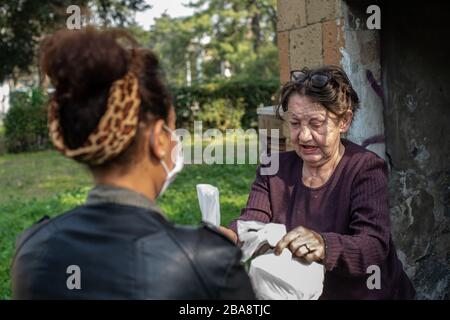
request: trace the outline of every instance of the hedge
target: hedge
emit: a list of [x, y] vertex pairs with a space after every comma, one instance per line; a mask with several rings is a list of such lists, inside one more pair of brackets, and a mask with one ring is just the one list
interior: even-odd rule
[[10, 153], [14, 153], [30, 151], [37, 151], [46, 149], [50, 146], [48, 134], [46, 107], [46, 96], [41, 89], [35, 88], [28, 92], [15, 92], [11, 94], [10, 103], [11, 106], [6, 115], [4, 121], [5, 133], [5, 141], [6, 151]]
[[[221, 128], [226, 120], [233, 126], [239, 125], [243, 128], [257, 128], [257, 116], [256, 111], [257, 107], [271, 105], [275, 103], [275, 97], [280, 87], [278, 78], [275, 79], [263, 80], [239, 79], [201, 84], [193, 84], [192, 86], [176, 87], [171, 87], [171, 91], [174, 98], [174, 104], [177, 109], [177, 125], [180, 127], [191, 129], [194, 120], [200, 120], [211, 119], [204, 124], [204, 127]], [[215, 117], [208, 118], [204, 115], [209, 113], [211, 108], [217, 110]], [[236, 118], [236, 112], [241, 113], [240, 121], [233, 120], [229, 121], [229, 117]], [[219, 119], [219, 115], [224, 118]]]
[[[236, 79], [224, 81], [198, 84], [181, 87], [170, 87], [177, 113], [177, 127], [193, 130], [194, 121], [199, 120], [203, 121], [203, 129], [216, 128], [220, 130], [240, 128], [257, 128], [257, 122], [256, 107], [273, 104], [275, 95], [279, 88], [279, 79], [261, 80]], [[27, 92], [14, 92], [11, 96], [11, 106], [4, 120], [6, 151], [10, 153], [37, 151], [47, 149], [51, 146], [48, 134], [46, 107], [47, 95], [39, 88], [35, 88]]]

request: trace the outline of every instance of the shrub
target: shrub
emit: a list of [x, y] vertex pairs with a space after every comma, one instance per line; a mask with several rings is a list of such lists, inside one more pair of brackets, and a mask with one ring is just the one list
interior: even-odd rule
[[[234, 79], [232, 80], [208, 83], [198, 83], [188, 87], [171, 87], [172, 94], [174, 98], [174, 103], [177, 113], [177, 126], [183, 128], [192, 129], [193, 122], [196, 120], [202, 120], [206, 121], [205, 126], [212, 128], [222, 128], [228, 124], [234, 128], [241, 127], [246, 128], [257, 128], [257, 116], [256, 111], [257, 107], [267, 105], [273, 105], [274, 101], [274, 96], [277, 92], [279, 88], [279, 79], [264, 80], [246, 79]], [[241, 118], [236, 122], [236, 117]], [[221, 109], [220, 113], [217, 109]]]
[[216, 128], [224, 132], [228, 128], [241, 128], [241, 119], [245, 111], [244, 110], [242, 99], [236, 100], [233, 104], [230, 100], [224, 99], [216, 99], [207, 103], [203, 106], [202, 110], [198, 115], [196, 120], [202, 121], [204, 126], [208, 128]]
[[[192, 129], [195, 120], [203, 121], [204, 128], [217, 128], [221, 130], [228, 128], [257, 128], [257, 117], [256, 110], [258, 106], [273, 105], [275, 95], [279, 88], [279, 79], [266, 80], [243, 78], [229, 80], [206, 83], [196, 83], [191, 86], [177, 87], [171, 87], [177, 114], [177, 127]], [[11, 106], [4, 120], [5, 133], [4, 142], [7, 152], [13, 153], [44, 150], [51, 147], [48, 131], [46, 108], [46, 96], [40, 88], [36, 88], [28, 92], [16, 92], [11, 95]]]
[[35, 151], [47, 149], [50, 145], [48, 134], [47, 117], [45, 101], [46, 101], [46, 96], [40, 88], [35, 88], [28, 92], [16, 92], [11, 94], [11, 106], [6, 115], [4, 120], [5, 134], [5, 144], [7, 152], [14, 153], [30, 151]]

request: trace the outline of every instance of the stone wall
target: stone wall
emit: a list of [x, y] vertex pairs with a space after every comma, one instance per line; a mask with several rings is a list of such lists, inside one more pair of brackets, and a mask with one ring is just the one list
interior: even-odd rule
[[340, 18], [342, 15], [341, 2], [334, 0], [278, 0], [278, 41], [280, 64], [280, 79], [283, 84], [289, 80], [289, 74], [290, 70], [304, 67], [310, 67], [319, 66], [323, 64], [339, 64], [341, 59], [339, 48], [343, 47], [344, 43], [342, 25]]
[[[343, 25], [341, 17], [342, 16], [341, 1], [333, 0], [278, 0], [277, 4], [278, 12], [278, 42], [280, 66], [280, 83], [289, 82], [290, 70], [299, 69], [306, 67], [310, 68], [320, 66], [324, 64], [340, 64], [342, 56], [340, 50], [344, 45]], [[289, 136], [285, 135], [287, 151], [291, 149]], [[283, 133], [287, 133], [286, 124]]]

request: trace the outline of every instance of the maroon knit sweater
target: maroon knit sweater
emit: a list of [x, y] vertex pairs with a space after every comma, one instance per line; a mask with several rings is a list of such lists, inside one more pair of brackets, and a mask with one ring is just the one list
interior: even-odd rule
[[[412, 299], [415, 295], [414, 288], [403, 270], [402, 265], [397, 256], [390, 232], [390, 225], [387, 190], [388, 173], [385, 161], [372, 152], [347, 140], [342, 139], [345, 149], [344, 155], [330, 178], [324, 185], [318, 188], [308, 188], [302, 182], [302, 160], [294, 151], [280, 153], [280, 168], [276, 174], [271, 176], [262, 176], [258, 167], [255, 181], [252, 186], [247, 205], [242, 211], [239, 220], [253, 220], [285, 224], [288, 231], [298, 226], [303, 226], [320, 233], [324, 238], [326, 245], [324, 264], [326, 270], [323, 293], [320, 299]], [[373, 274], [373, 270], [367, 268], [373, 264], [380, 268], [381, 289], [368, 289], [367, 279]], [[230, 224], [230, 228], [236, 232], [237, 219]]]

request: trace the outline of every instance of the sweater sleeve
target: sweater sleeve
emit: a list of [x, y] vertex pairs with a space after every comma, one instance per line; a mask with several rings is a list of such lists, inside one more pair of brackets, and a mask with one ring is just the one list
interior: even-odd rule
[[240, 216], [236, 219], [231, 222], [229, 226], [230, 229], [237, 233], [237, 220], [254, 221], [258, 221], [268, 223], [272, 220], [272, 213], [269, 194], [269, 185], [268, 176], [261, 175], [261, 167], [258, 167], [255, 180], [252, 185], [246, 207], [242, 210]]
[[372, 157], [366, 160], [352, 184], [349, 234], [341, 234], [329, 232], [322, 233], [326, 245], [325, 252], [324, 266], [327, 271], [334, 271], [352, 276], [358, 276], [365, 275], [368, 267], [372, 265], [380, 266], [386, 258], [389, 251], [390, 227], [387, 193], [387, 166], [383, 159], [376, 157]]

